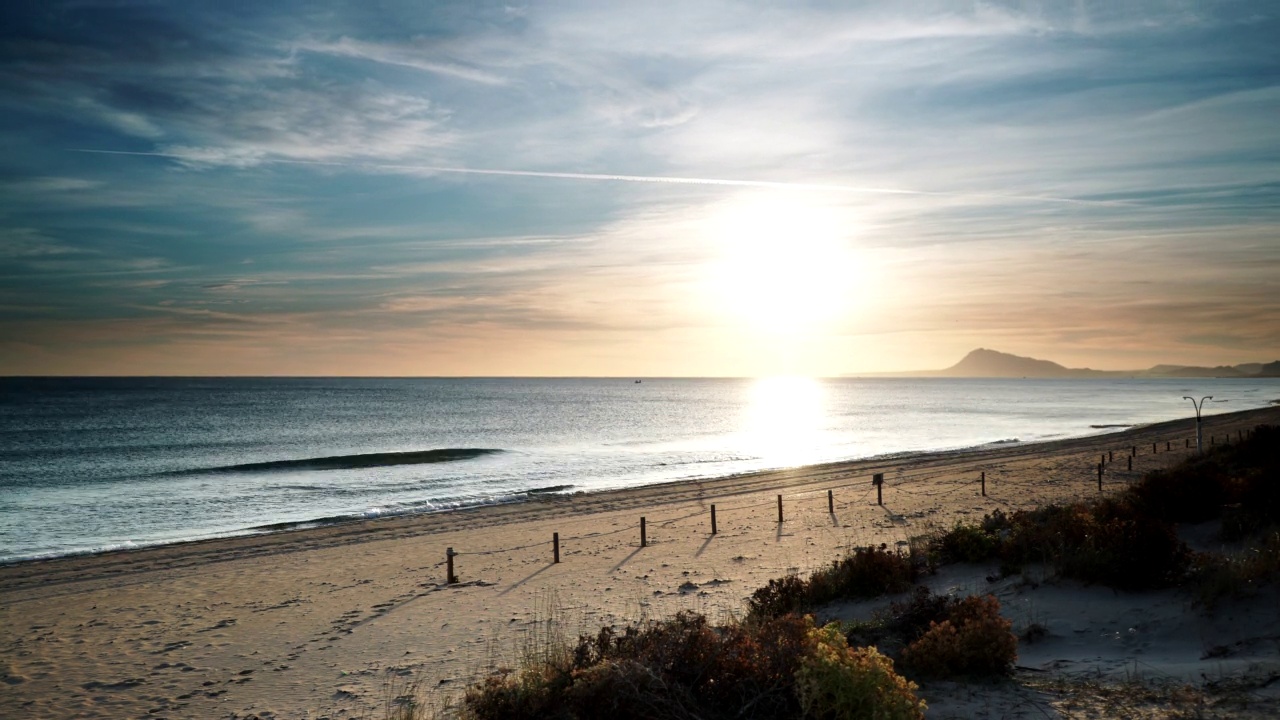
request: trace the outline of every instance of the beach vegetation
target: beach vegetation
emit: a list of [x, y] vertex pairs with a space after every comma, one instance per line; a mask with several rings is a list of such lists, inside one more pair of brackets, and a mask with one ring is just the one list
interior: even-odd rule
[[[940, 563], [998, 561], [1004, 575], [1033, 562], [1049, 565], [1061, 576], [1125, 590], [1140, 590], [1176, 586], [1189, 582], [1207, 601], [1267, 578], [1273, 543], [1269, 539], [1280, 525], [1280, 428], [1260, 425], [1244, 442], [1217, 446], [1205, 454], [1187, 460], [1171, 468], [1151, 472], [1115, 497], [1008, 513], [997, 510], [975, 524], [960, 524], [931, 538], [926, 553]], [[1201, 522], [1221, 518], [1223, 540], [1255, 539], [1250, 551], [1236, 557], [1195, 555], [1178, 537], [1176, 524]]]
[[931, 621], [928, 629], [902, 652], [902, 664], [912, 672], [924, 677], [939, 678], [992, 676], [1009, 674], [1017, 657], [1017, 638], [1011, 630], [1012, 623], [1000, 615], [1000, 603], [993, 595], [967, 597], [957, 602], [941, 622]]
[[924, 559], [913, 551], [899, 552], [883, 545], [855, 548], [839, 559], [811, 573], [808, 578], [790, 575], [770, 580], [767, 585], [756, 590], [748, 601], [748, 615], [758, 618], [774, 618], [790, 613], [801, 612], [833, 601], [867, 599], [906, 591], [911, 588], [924, 566]]
[[981, 525], [957, 523], [951, 531], [940, 535], [936, 547], [937, 561], [943, 564], [964, 562], [973, 563], [986, 561], [995, 555], [999, 545], [999, 537]]
[[526, 662], [517, 670], [503, 669], [466, 690], [458, 716], [475, 720], [559, 718], [570, 720], [607, 717], [613, 720], [720, 718], [829, 718], [833, 720], [868, 718], [921, 719], [925, 704], [915, 696], [916, 685], [894, 671], [893, 661], [873, 647], [851, 647], [837, 624], [816, 628], [811, 617], [791, 614], [772, 619], [711, 625], [703, 615], [686, 611], [665, 620], [634, 624], [619, 630], [607, 625], [593, 635], [584, 635], [567, 651]]
[[946, 620], [959, 601], [955, 596], [934, 594], [926, 586], [917, 586], [905, 600], [892, 602], [886, 607], [874, 612], [870, 619], [845, 622], [846, 638], [851, 646], [874, 646], [891, 657], [898, 657], [904, 648], [917, 640], [932, 624]]
[[874, 647], [851, 647], [835, 623], [823, 627], [809, 629], [808, 646], [796, 674], [796, 692], [804, 717], [837, 719], [916, 720], [924, 717], [925, 703], [916, 696], [917, 685], [895, 672], [893, 662]]
[[1055, 505], [986, 518], [982, 525], [960, 525], [936, 537], [931, 552], [945, 562], [999, 560], [1004, 575], [1028, 564], [1043, 563], [1050, 565], [1062, 576], [1128, 590], [1165, 587], [1177, 582], [1187, 567], [1190, 552], [1178, 538], [1173, 524], [1146, 514], [1140, 506], [1125, 498], [1067, 505]]
[[630, 625], [621, 630], [606, 625], [593, 635], [584, 635], [564, 653], [544, 656], [542, 660], [523, 664], [519, 670], [501, 671], [468, 690], [463, 701], [464, 716], [484, 720], [503, 718], [655, 718], [736, 717], [748, 710], [752, 717], [771, 718], [796, 717], [800, 705], [795, 693], [795, 675], [810, 645], [809, 632], [813, 628], [810, 618], [790, 615], [760, 623], [745, 622], [714, 626], [703, 615], [685, 611], [665, 620]]
[[1193, 558], [1189, 581], [1189, 586], [1197, 605], [1211, 609], [1225, 599], [1251, 595], [1263, 584], [1280, 577], [1280, 529], [1275, 529], [1263, 538], [1238, 552], [1224, 554], [1212, 553], [1196, 553]]

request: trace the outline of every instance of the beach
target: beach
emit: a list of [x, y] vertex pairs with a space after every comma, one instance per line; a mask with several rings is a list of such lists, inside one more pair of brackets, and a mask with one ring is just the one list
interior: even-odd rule
[[[4, 706], [28, 717], [348, 717], [383, 706], [390, 687], [415, 679], [443, 697], [499, 664], [509, 664], [550, 615], [572, 632], [690, 609], [718, 618], [743, 611], [743, 600], [772, 577], [814, 569], [853, 546], [906, 543], [908, 538], [987, 514], [1099, 496], [1099, 460], [1103, 493], [1121, 489], [1144, 472], [1173, 464], [1194, 453], [1194, 422], [1181, 420], [1085, 438], [829, 464], [595, 493], [534, 495], [524, 502], [338, 524], [281, 532], [0, 566]], [[1258, 424], [1280, 422], [1280, 407], [1210, 416], [1205, 422], [1205, 444], [1226, 442]], [[446, 583], [446, 549], [451, 547], [457, 583]], [[882, 506], [871, 478], [883, 473]], [[560, 563], [553, 562], [553, 535], [558, 534]], [[715, 504], [717, 532], [711, 535], [711, 505]], [[645, 518], [646, 546], [641, 548], [640, 518]]]

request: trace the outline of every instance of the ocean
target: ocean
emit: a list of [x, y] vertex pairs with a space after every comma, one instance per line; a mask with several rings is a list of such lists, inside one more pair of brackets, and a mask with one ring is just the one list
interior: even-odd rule
[[1058, 380], [902, 379], [585, 379], [130, 378], [0, 378], [0, 562], [251, 533], [341, 519], [438, 511], [473, 505], [522, 501], [532, 493], [591, 491], [832, 461], [1045, 440], [1118, 431], [1128, 426], [1194, 416], [1186, 395], [1212, 395], [1206, 415], [1266, 406], [1280, 396], [1278, 379]]

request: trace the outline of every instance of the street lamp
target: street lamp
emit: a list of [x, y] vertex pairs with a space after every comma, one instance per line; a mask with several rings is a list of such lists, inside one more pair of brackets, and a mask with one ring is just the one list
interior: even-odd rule
[[1196, 426], [1197, 452], [1202, 454], [1202, 434], [1201, 411], [1205, 400], [1213, 399], [1211, 395], [1203, 397], [1197, 402], [1194, 398], [1187, 396], [1183, 396], [1183, 398], [1192, 402], [1196, 412]]

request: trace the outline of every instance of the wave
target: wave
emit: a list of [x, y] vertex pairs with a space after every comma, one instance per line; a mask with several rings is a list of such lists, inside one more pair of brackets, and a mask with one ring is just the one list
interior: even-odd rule
[[576, 486], [569, 484], [564, 484], [560, 485], [556, 485], [529, 489], [524, 491], [526, 494], [531, 495], [563, 492], [571, 489]]
[[354, 469], [460, 461], [503, 452], [498, 449], [474, 448], [446, 448], [442, 449], [356, 454], [248, 463], [182, 471], [181, 474], [196, 473], [246, 472], [306, 470], [327, 470]]
[[1129, 428], [1134, 426], [1131, 424], [1091, 424], [1089, 427], [1092, 429], [1099, 429], [1122, 428]]

